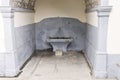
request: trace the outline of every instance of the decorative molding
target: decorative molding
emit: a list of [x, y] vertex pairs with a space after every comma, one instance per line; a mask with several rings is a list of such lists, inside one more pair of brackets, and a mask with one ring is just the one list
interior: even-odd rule
[[14, 16], [14, 12], [11, 7], [3, 6], [1, 6], [0, 9], [0, 13], [2, 13], [3, 18], [13, 18]]
[[[8, 7], [4, 6], [1, 6], [0, 9], [0, 13], [4, 13], [4, 15], [3, 16], [7, 14], [8, 13], [21, 12], [27, 12], [34, 13], [36, 11], [29, 9], [17, 8]], [[10, 16], [10, 15], [9, 14], [9, 16]]]
[[97, 11], [98, 7], [94, 8], [88, 9], [86, 9], [86, 13], [93, 12]]
[[[110, 13], [111, 9], [112, 11], [112, 6], [99, 6], [94, 8], [88, 9], [86, 9], [86, 13], [97, 11], [99, 13], [101, 12]], [[99, 14], [99, 15], [100, 15], [101, 14]]]
[[18, 8], [13, 8], [13, 11], [16, 12], [27, 12], [34, 13], [35, 11], [30, 9]]
[[85, 0], [86, 6], [87, 11], [88, 10], [99, 6], [100, 4], [100, 0]]
[[10, 7], [4, 6], [0, 6], [0, 13], [12, 13], [12, 8]]
[[112, 6], [102, 6], [97, 9], [98, 13], [98, 17], [109, 17], [109, 15], [112, 9]]
[[21, 8], [34, 10], [35, 2], [35, 0], [13, 0], [13, 4], [12, 2], [13, 7], [17, 8]]

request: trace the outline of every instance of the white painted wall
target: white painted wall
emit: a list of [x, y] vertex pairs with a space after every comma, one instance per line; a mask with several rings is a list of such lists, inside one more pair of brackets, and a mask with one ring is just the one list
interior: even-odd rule
[[107, 46], [107, 50], [109, 54], [120, 54], [120, 35], [119, 37], [120, 33], [120, 0], [109, 0], [109, 5], [112, 5], [113, 6], [112, 11], [110, 14], [109, 22], [108, 25], [109, 25], [108, 27], [108, 31]]
[[5, 39], [4, 34], [5, 36], [4, 31], [4, 25], [2, 15], [0, 12], [0, 52], [5, 51]]
[[0, 0], [0, 7], [2, 5], [2, 1]]
[[84, 0], [36, 0], [36, 4], [35, 9], [36, 13], [35, 14], [35, 22], [38, 22], [45, 18], [52, 17], [65, 17], [78, 18], [80, 21], [85, 22], [86, 22], [85, 6], [85, 4]]
[[93, 27], [98, 27], [98, 19], [97, 12], [89, 12], [91, 13], [87, 13], [87, 18], [86, 22], [89, 24], [95, 26]]
[[33, 24], [34, 22], [34, 13], [26, 12], [15, 12], [14, 15], [14, 26], [16, 27], [25, 26], [23, 25]]
[[9, 1], [11, 0], [0, 0], [0, 6], [9, 6], [11, 2]]

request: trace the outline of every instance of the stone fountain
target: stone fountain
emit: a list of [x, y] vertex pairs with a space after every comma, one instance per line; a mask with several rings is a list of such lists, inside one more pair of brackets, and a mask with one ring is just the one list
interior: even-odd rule
[[57, 36], [52, 37], [54, 36], [50, 37], [48, 37], [47, 42], [51, 44], [53, 48], [53, 52], [54, 51], [56, 56], [60, 56], [64, 53], [62, 52], [67, 52], [67, 49], [68, 45], [74, 40], [70, 37], [66, 37], [60, 34], [63, 34], [62, 30], [60, 29], [62, 28], [59, 28], [56, 34]]

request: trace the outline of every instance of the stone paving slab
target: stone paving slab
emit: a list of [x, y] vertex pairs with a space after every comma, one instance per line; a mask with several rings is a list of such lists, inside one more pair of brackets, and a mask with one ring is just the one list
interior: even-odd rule
[[78, 52], [71, 52], [67, 53], [62, 56], [53, 56], [55, 55], [51, 52], [40, 52], [40, 53], [38, 52], [27, 64], [23, 70], [22, 74], [18, 77], [14, 78], [0, 78], [0, 80], [116, 80], [114, 79], [97, 79], [93, 78], [90, 74], [90, 70], [84, 57], [83, 54], [82, 54]]

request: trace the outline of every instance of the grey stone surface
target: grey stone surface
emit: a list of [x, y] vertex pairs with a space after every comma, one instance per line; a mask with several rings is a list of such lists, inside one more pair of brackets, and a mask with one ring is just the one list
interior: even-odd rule
[[97, 38], [98, 28], [95, 26], [88, 24], [86, 24], [86, 30], [85, 43], [85, 48], [84, 52], [92, 68], [94, 68], [95, 62], [96, 51], [97, 45]]
[[[47, 38], [52, 37], [72, 37], [73, 39], [72, 43], [69, 45], [68, 50], [75, 50], [79, 51], [83, 49], [84, 49], [84, 44], [85, 28], [85, 24], [76, 19], [70, 18], [61, 18], [57, 17], [55, 18], [51, 18], [45, 19], [38, 23], [36, 23], [36, 30], [35, 28], [36, 32], [36, 49], [41, 49], [39, 50], [51, 48], [51, 46], [46, 42]], [[59, 28], [61, 28], [60, 32], [59, 29]]]
[[116, 80], [120, 80], [120, 66], [116, 65], [112, 65], [111, 70], [110, 68], [111, 71], [111, 75], [110, 73], [109, 77], [113, 77], [112, 76], [116, 78], [118, 79]]
[[119, 76], [120, 72], [120, 65], [119, 67], [120, 63], [120, 54], [109, 54], [108, 57], [108, 65], [107, 63], [108, 69], [107, 67], [108, 71], [108, 77], [116, 77], [120, 80], [120, 74]]
[[64, 38], [56, 37], [58, 38], [54, 37], [51, 39], [52, 38], [47, 39], [47, 42], [50, 43], [53, 49], [53, 51], [60, 51], [67, 52], [67, 48], [69, 44], [74, 40], [70, 38], [65, 39], [65, 36]]
[[106, 70], [107, 68], [106, 63], [107, 65], [107, 54], [106, 53], [102, 53], [98, 51], [98, 29], [100, 29], [96, 26], [90, 25], [91, 24], [86, 24], [86, 29], [85, 44], [85, 48], [84, 52], [87, 59], [91, 67], [93, 75], [97, 78], [102, 78], [100, 77], [104, 78], [103, 77], [105, 78], [107, 74]]
[[17, 60], [16, 56], [14, 52], [6, 52], [4, 55], [5, 61], [4, 65], [5, 63], [5, 72], [4, 76], [6, 77], [10, 76], [8, 77], [17, 76], [15, 75], [19, 74], [20, 69], [16, 66], [17, 62], [15, 61]]
[[[120, 74], [119, 76], [120, 72], [120, 67], [116, 65], [120, 63], [120, 55], [117, 53], [118, 54], [114, 53], [110, 54], [106, 53], [107, 54], [98, 52], [97, 53], [96, 46], [97, 48], [96, 43], [95, 41], [98, 39], [95, 39], [95, 35], [97, 38], [97, 34], [95, 34], [97, 31], [97, 27], [95, 30], [94, 28], [96, 27], [88, 25], [86, 31], [87, 29], [86, 33], [90, 33], [86, 35], [86, 42], [85, 53], [87, 54], [85, 54], [88, 60], [88, 61], [93, 68], [94, 69], [96, 70], [93, 70], [94, 75], [98, 77], [106, 77], [107, 74], [107, 77], [112, 78], [117, 77], [118, 79], [119, 80], [120, 80]], [[93, 38], [90, 36], [94, 36]]]
[[[111, 10], [112, 7], [105, 4], [107, 6], [100, 6], [96, 8], [96, 12], [98, 13], [98, 25], [97, 27], [96, 25], [97, 29], [93, 28], [94, 26], [90, 28], [88, 28], [89, 25], [87, 25], [87, 31], [85, 31], [89, 34], [86, 34], [86, 47], [84, 51], [86, 52], [86, 57], [87, 55], [88, 60], [90, 60], [91, 65], [93, 69], [93, 75], [97, 78], [106, 78], [108, 76], [107, 73], [107, 50], [106, 51], [107, 45], [107, 36], [108, 24], [109, 14]], [[102, 1], [103, 3], [103, 0]]]
[[16, 27], [15, 30], [15, 46], [16, 46], [15, 50], [15, 54], [17, 57], [17, 62], [16, 63], [19, 68], [23, 65], [25, 61], [29, 58], [34, 51], [35, 49], [35, 25], [33, 24], [29, 24], [31, 25], [28, 25], [20, 27]]
[[4, 57], [4, 53], [0, 53], [0, 76], [4, 76], [5, 72], [4, 70], [5, 70], [4, 64], [5, 62]]
[[[31, 56], [35, 49], [35, 25], [33, 24], [20, 27], [18, 27], [14, 28], [13, 26], [11, 27], [6, 24], [5, 26], [6, 32], [5, 30], [6, 34], [5, 33], [6, 37], [5, 35], [6, 39], [6, 51], [2, 52], [0, 52], [0, 76], [12, 76], [12, 77], [17, 75], [19, 73], [20, 69], [29, 57]], [[10, 23], [9, 20], [12, 20], [10, 19], [9, 18], [4, 20], [8, 21], [8, 23]], [[11, 24], [12, 26], [12, 23]]]
[[0, 76], [14, 76], [18, 74], [18, 71], [15, 64], [16, 58], [15, 59], [14, 48], [14, 31], [13, 27], [14, 27], [13, 21], [14, 19], [14, 15], [12, 11], [11, 7], [10, 7], [8, 2], [10, 1], [8, 0], [4, 1], [3, 0], [1, 4], [3, 5], [5, 5], [0, 7], [0, 12], [2, 16], [1, 17], [2, 21], [3, 19], [3, 26], [0, 27], [4, 27], [2, 29], [3, 33], [2, 36], [4, 36], [4, 41], [2, 43], [4, 44], [4, 48], [3, 46], [1, 50], [0, 48], [0, 67], [1, 65], [0, 70]]
[[95, 63], [93, 73], [96, 78], [107, 78], [107, 55], [106, 54], [102, 54], [97, 52], [95, 55]]

